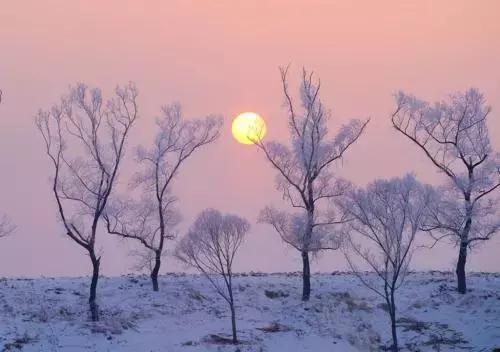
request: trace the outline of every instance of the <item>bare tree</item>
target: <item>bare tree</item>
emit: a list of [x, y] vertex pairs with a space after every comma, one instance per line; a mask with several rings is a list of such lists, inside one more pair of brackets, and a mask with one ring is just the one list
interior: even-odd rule
[[54, 168], [54, 175], [52, 181], [52, 189], [57, 205], [60, 218], [64, 226], [67, 236], [88, 252], [93, 268], [89, 299], [91, 318], [94, 322], [100, 318], [96, 301], [96, 293], [101, 257], [96, 251], [95, 244], [99, 224], [117, 179], [120, 164], [123, 157], [127, 138], [130, 129], [137, 117], [137, 91], [134, 85], [131, 83], [122, 88], [116, 88], [114, 97], [104, 103], [100, 89], [89, 89], [84, 83], [71, 88], [68, 96], [64, 96], [59, 104], [55, 104], [50, 110], [38, 112], [36, 124], [44, 140], [47, 154]]
[[[277, 141], [265, 142], [261, 139], [253, 141], [264, 153], [267, 159], [278, 172], [277, 189], [283, 192], [283, 197], [296, 211], [292, 214], [287, 214], [271, 208], [264, 209], [259, 220], [272, 224], [283, 240], [301, 253], [303, 265], [303, 287], [302, 300], [308, 300], [310, 296], [310, 253], [316, 253], [323, 249], [337, 249], [336, 241], [331, 241], [331, 226], [345, 221], [344, 217], [337, 217], [331, 209], [325, 209], [326, 202], [342, 194], [345, 183], [336, 179], [332, 170], [335, 162], [340, 160], [362, 134], [369, 121], [352, 120], [349, 124], [342, 126], [335, 137], [329, 137], [327, 123], [331, 114], [323, 105], [319, 97], [320, 81], [315, 82], [313, 74], [303, 70], [300, 93], [302, 112], [298, 111], [289, 92], [287, 80], [288, 67], [280, 69], [283, 90], [287, 109], [291, 143], [291, 148]], [[328, 239], [327, 244], [322, 240]]]
[[396, 325], [396, 292], [404, 282], [407, 275], [412, 254], [415, 237], [428, 213], [428, 208], [434, 198], [432, 188], [418, 183], [413, 176], [409, 175], [401, 179], [378, 180], [369, 185], [364, 189], [354, 190], [348, 193], [338, 203], [343, 210], [353, 219], [345, 225], [352, 251], [366, 262], [375, 275], [375, 280], [362, 275], [350, 255], [346, 251], [346, 258], [351, 268], [363, 284], [385, 300], [390, 317], [393, 343], [392, 350], [398, 352], [398, 345]]
[[14, 231], [16, 227], [6, 215], [1, 215], [0, 218], [0, 238], [5, 237], [9, 235]]
[[215, 289], [218, 294], [229, 304], [231, 312], [232, 332], [232, 342], [236, 344], [238, 342], [237, 338], [235, 302], [233, 291], [233, 261], [238, 250], [243, 241], [244, 237], [249, 230], [250, 226], [246, 220], [238, 216], [229, 214], [225, 215], [214, 209], [207, 209], [200, 213], [195, 222], [188, 233], [179, 243], [175, 253], [176, 257], [186, 264], [197, 269], [208, 279]]
[[473, 88], [465, 92], [451, 96], [449, 101], [440, 102], [433, 105], [401, 92], [396, 95], [397, 108], [392, 115], [393, 126], [419, 148], [440, 172], [447, 176], [448, 181], [441, 191], [444, 200], [435, 209], [434, 215], [424, 227], [436, 241], [445, 238], [451, 238], [453, 243], [459, 247], [459, 253], [456, 269], [458, 293], [466, 293], [466, 279], [465, 268], [468, 248], [475, 244], [489, 239], [500, 230], [500, 215], [498, 203], [500, 184], [500, 154], [492, 152], [486, 121], [491, 109], [485, 102], [483, 95]]
[[113, 206], [108, 207], [105, 215], [108, 231], [123, 238], [127, 238], [137, 240], [147, 249], [154, 253], [154, 265], [150, 273], [154, 291], [159, 291], [158, 276], [165, 247], [165, 240], [174, 238], [174, 228], [180, 220], [179, 212], [173, 207], [176, 200], [170, 193], [171, 184], [174, 178], [178, 173], [182, 164], [200, 148], [214, 141], [218, 138], [222, 124], [222, 117], [209, 116], [201, 120], [183, 120], [180, 104], [173, 104], [162, 109], [163, 116], [157, 122], [159, 130], [152, 148], [148, 150], [141, 146], [137, 152], [138, 161], [143, 166], [143, 170], [136, 175], [133, 185], [141, 188], [143, 195], [141, 201], [137, 202], [130, 200], [115, 202]]

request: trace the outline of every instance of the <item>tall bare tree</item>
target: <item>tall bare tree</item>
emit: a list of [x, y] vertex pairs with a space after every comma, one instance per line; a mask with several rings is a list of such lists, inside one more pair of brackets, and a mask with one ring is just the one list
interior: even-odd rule
[[250, 226], [246, 220], [238, 216], [229, 214], [222, 214], [218, 211], [213, 209], [207, 209], [200, 213], [195, 222], [188, 233], [179, 243], [175, 253], [176, 257], [185, 264], [197, 269], [208, 279], [215, 289], [218, 294], [229, 304], [231, 312], [232, 332], [232, 342], [236, 344], [238, 341], [237, 336], [235, 302], [233, 287], [233, 262], [236, 254], [243, 241], [245, 236], [249, 230]]
[[137, 152], [138, 161], [143, 166], [143, 170], [136, 175], [133, 185], [142, 189], [142, 201], [136, 202], [130, 199], [114, 203], [106, 212], [105, 217], [109, 233], [125, 238], [137, 240], [148, 250], [154, 252], [154, 264], [150, 273], [154, 291], [159, 291], [158, 276], [165, 247], [165, 240], [174, 238], [174, 228], [180, 220], [179, 212], [173, 207], [176, 199], [170, 193], [171, 184], [174, 178], [178, 173], [182, 164], [200, 148], [214, 141], [218, 138], [223, 121], [221, 117], [211, 116], [198, 120], [185, 120], [182, 116], [181, 107], [178, 103], [162, 108], [162, 117], [157, 120], [158, 132], [153, 147], [149, 149], [140, 146]]
[[413, 176], [409, 175], [401, 179], [377, 180], [365, 188], [348, 192], [338, 203], [343, 210], [352, 219], [344, 226], [347, 231], [351, 250], [356, 255], [364, 260], [375, 274], [375, 279], [361, 274], [355, 262], [346, 251], [346, 258], [351, 268], [364, 285], [383, 298], [387, 305], [390, 318], [393, 344], [391, 348], [394, 352], [398, 351], [398, 342], [396, 326], [396, 292], [404, 282], [407, 275], [412, 254], [416, 235], [428, 214], [428, 208], [434, 199], [433, 189], [429, 186], [424, 186], [418, 183]]
[[283, 192], [284, 199], [290, 203], [295, 212], [288, 214], [269, 208], [264, 209], [259, 220], [272, 224], [283, 240], [301, 253], [303, 265], [303, 285], [302, 300], [308, 300], [310, 296], [310, 253], [315, 253], [323, 249], [338, 249], [337, 241], [332, 241], [331, 226], [343, 222], [345, 218], [336, 216], [334, 212], [326, 209], [326, 201], [342, 194], [344, 184], [335, 177], [333, 171], [334, 166], [363, 133], [369, 121], [352, 120], [349, 124], [342, 126], [335, 137], [329, 137], [327, 124], [331, 114], [323, 105], [319, 97], [320, 82], [315, 80], [312, 73], [303, 70], [300, 91], [301, 111], [296, 107], [288, 88], [287, 68], [280, 68], [282, 84], [288, 116], [291, 144], [291, 148], [277, 141], [265, 142], [260, 139], [253, 141], [263, 151], [267, 159], [278, 172], [277, 189]]
[[44, 140], [47, 154], [54, 168], [54, 175], [52, 181], [52, 188], [60, 218], [64, 226], [67, 236], [86, 251], [90, 258], [93, 267], [89, 299], [91, 318], [94, 322], [99, 319], [99, 310], [96, 301], [96, 294], [101, 257], [96, 250], [96, 239], [99, 224], [117, 179], [120, 164], [124, 154], [127, 137], [132, 126], [137, 117], [138, 110], [136, 101], [137, 93], [135, 85], [131, 83], [121, 88], [117, 86], [114, 97], [104, 103], [100, 89], [89, 89], [85, 84], [79, 84], [49, 110], [39, 112], [36, 118], [36, 124]]
[[438, 102], [433, 105], [401, 92], [396, 95], [396, 109], [392, 116], [393, 127], [417, 146], [439, 171], [446, 175], [448, 182], [441, 189], [443, 200], [435, 209], [434, 215], [424, 227], [435, 239], [449, 238], [460, 248], [456, 268], [458, 293], [465, 293], [467, 288], [465, 270], [468, 248], [479, 242], [486, 241], [500, 231], [500, 209], [498, 205], [500, 185], [500, 154], [493, 152], [490, 141], [486, 122], [491, 109], [486, 103], [482, 94], [477, 89], [469, 89], [468, 91], [451, 96], [449, 101]]

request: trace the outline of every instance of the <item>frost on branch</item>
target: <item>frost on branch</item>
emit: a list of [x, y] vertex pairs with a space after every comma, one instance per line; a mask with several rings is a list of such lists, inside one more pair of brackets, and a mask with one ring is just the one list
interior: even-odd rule
[[[104, 217], [106, 221], [108, 232], [121, 237], [138, 241], [143, 245], [146, 251], [151, 251], [150, 256], [139, 251], [139, 256], [142, 264], [141, 268], [152, 268], [150, 272], [154, 291], [159, 291], [158, 278], [162, 258], [165, 254], [165, 241], [175, 237], [176, 226], [180, 221], [180, 214], [175, 205], [177, 199], [172, 193], [172, 182], [177, 175], [182, 164], [194, 153], [202, 147], [213, 142], [218, 138], [223, 118], [211, 115], [201, 119], [188, 120], [183, 117], [181, 107], [178, 103], [162, 107], [162, 116], [156, 120], [158, 131], [152, 146], [148, 148], [141, 145], [137, 150], [137, 159], [140, 169], [134, 176], [132, 183], [132, 188], [138, 188], [141, 192], [140, 200], [125, 198], [115, 201], [107, 210]], [[155, 264], [151, 265], [147, 258], [153, 258]]]
[[[202, 119], [196, 119], [190, 120], [183, 118], [181, 105], [175, 102], [174, 104], [162, 107], [162, 116], [156, 120], [158, 131], [153, 145], [150, 149], [142, 146], [137, 149], [137, 159], [144, 167], [142, 171], [137, 173], [134, 179], [134, 184], [140, 186], [148, 188], [161, 197], [175, 175], [176, 175], [181, 164], [199, 148], [216, 140], [219, 136], [223, 121], [220, 116], [210, 115]], [[158, 184], [160, 190], [156, 191], [156, 183]]]
[[338, 249], [340, 239], [335, 234], [334, 225], [345, 222], [346, 218], [336, 211], [333, 199], [342, 195], [349, 186], [348, 183], [337, 178], [334, 173], [335, 162], [342, 159], [346, 152], [361, 136], [369, 121], [353, 120], [340, 127], [336, 135], [330, 136], [328, 126], [330, 119], [330, 111], [325, 108], [319, 96], [320, 82], [310, 73], [303, 69], [300, 91], [300, 109], [297, 109], [288, 88], [287, 68], [281, 68], [282, 85], [285, 101], [283, 105], [287, 108], [291, 147], [276, 141], [253, 140], [255, 144], [263, 151], [267, 159], [277, 171], [277, 189], [282, 192], [284, 198], [295, 211], [288, 213], [269, 207], [263, 210], [260, 217], [261, 221], [272, 225], [279, 234], [284, 242], [301, 252], [303, 264], [303, 300], [308, 300], [310, 293], [310, 276], [309, 253], [315, 253], [323, 249]]
[[344, 229], [349, 239], [349, 249], [357, 256], [362, 259], [375, 274], [372, 278], [360, 274], [360, 271], [350, 254], [346, 251], [346, 258], [351, 268], [361, 281], [370, 289], [379, 295], [386, 302], [391, 320], [393, 342], [392, 351], [398, 351], [398, 346], [396, 326], [396, 292], [403, 284], [407, 275], [414, 247], [415, 237], [429, 213], [429, 206], [436, 200], [436, 195], [432, 187], [419, 184], [413, 176], [408, 175], [402, 179], [378, 180], [368, 185], [366, 189], [352, 190], [338, 201], [339, 206], [350, 216], [351, 221], [344, 225]]
[[235, 310], [235, 300], [233, 290], [233, 263], [237, 252], [250, 228], [248, 221], [236, 215], [228, 214], [223, 214], [217, 210], [213, 209], [206, 209], [200, 213], [193, 225], [186, 236], [182, 238], [175, 252], [175, 256], [184, 263], [199, 270], [210, 282], [218, 294], [229, 304], [231, 312], [233, 343], [237, 343], [236, 317]]
[[[448, 101], [439, 102], [432, 105], [400, 92], [396, 96], [397, 108], [392, 118], [394, 127], [418, 146], [441, 172], [448, 176], [448, 181], [442, 187], [443, 203], [435, 208], [435, 216], [426, 228], [442, 234], [456, 236], [456, 243], [464, 242], [468, 245], [479, 240], [486, 240], [499, 230], [498, 211], [498, 191], [500, 187], [500, 153], [493, 152], [490, 141], [486, 121], [491, 109], [486, 103], [482, 94], [477, 89], [470, 89], [464, 93], [452, 95]], [[472, 218], [470, 229], [464, 232], [466, 222]]]
[[312, 234], [309, 239], [305, 237], [307, 224], [307, 216], [303, 213], [298, 212], [294, 213], [279, 210], [272, 207], [265, 207], [260, 213], [258, 222], [270, 224], [280, 236], [284, 242], [301, 252], [306, 250], [313, 253], [316, 253], [321, 250], [332, 249], [336, 249], [340, 248], [341, 241], [341, 237], [336, 235], [336, 231], [332, 228], [334, 224], [327, 224], [314, 226]]
[[69, 94], [62, 97], [60, 102], [47, 110], [40, 110], [36, 118], [36, 125], [44, 141], [46, 153], [53, 167], [52, 190], [57, 206], [58, 214], [68, 237], [87, 251], [93, 268], [89, 300], [92, 321], [99, 320], [99, 312], [96, 300], [96, 293], [101, 257], [96, 251], [95, 246], [99, 223], [102, 218], [118, 177], [120, 165], [124, 155], [128, 134], [138, 115], [137, 98], [137, 90], [133, 82], [115, 89], [114, 96], [104, 103], [100, 89], [88, 87], [81, 83], [70, 89]]
[[456, 269], [459, 293], [466, 293], [465, 268], [468, 247], [489, 239], [500, 230], [500, 209], [499, 205], [500, 175], [500, 155], [492, 150], [486, 122], [491, 110], [481, 93], [475, 89], [470, 89], [465, 92], [453, 95], [446, 101], [438, 102], [433, 105], [401, 92], [396, 95], [396, 109], [392, 116], [393, 127], [411, 141], [420, 149], [438, 170], [447, 176], [447, 182], [441, 186], [442, 202], [434, 207], [433, 215], [423, 227], [437, 241], [443, 238], [451, 238], [453, 243], [459, 246], [459, 256]]

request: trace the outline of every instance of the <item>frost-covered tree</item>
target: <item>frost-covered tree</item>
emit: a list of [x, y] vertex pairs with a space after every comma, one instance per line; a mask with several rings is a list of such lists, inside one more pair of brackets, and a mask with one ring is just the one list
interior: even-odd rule
[[260, 215], [260, 221], [271, 224], [277, 231], [283, 240], [301, 253], [303, 268], [303, 285], [302, 300], [308, 300], [310, 296], [310, 254], [326, 249], [337, 249], [339, 241], [333, 235], [332, 226], [344, 221], [344, 217], [336, 215], [334, 210], [327, 207], [328, 201], [342, 194], [346, 183], [335, 177], [333, 170], [335, 165], [363, 133], [368, 121], [353, 120], [340, 128], [336, 136], [332, 137], [328, 134], [329, 111], [324, 107], [319, 97], [320, 82], [315, 80], [312, 73], [303, 70], [300, 92], [301, 108], [296, 107], [288, 88], [287, 76], [288, 68], [280, 68], [282, 84], [288, 116], [291, 147], [275, 141], [265, 142], [261, 139], [253, 141], [264, 153], [267, 159], [278, 172], [277, 187], [283, 194], [284, 199], [289, 202], [294, 212], [285, 212], [269, 207], [264, 209]]
[[173, 207], [176, 200], [170, 193], [173, 180], [178, 173], [182, 164], [200, 148], [214, 141], [218, 138], [223, 121], [221, 117], [209, 116], [204, 119], [194, 120], [183, 119], [181, 107], [178, 103], [162, 108], [162, 115], [157, 121], [158, 131], [152, 148], [139, 147], [137, 151], [137, 158], [142, 170], [137, 173], [132, 184], [141, 189], [142, 196], [140, 202], [130, 199], [114, 201], [106, 211], [105, 218], [109, 233], [122, 237], [139, 241], [147, 250], [153, 252], [154, 262], [150, 274], [154, 291], [159, 291], [158, 277], [165, 248], [165, 241], [174, 237], [175, 227], [180, 220], [180, 213]]
[[407, 275], [414, 245], [415, 236], [424, 222], [428, 213], [428, 209], [434, 198], [433, 189], [429, 186], [424, 186], [417, 182], [413, 176], [407, 174], [406, 178], [386, 180], [376, 180], [365, 188], [349, 191], [338, 203], [343, 210], [351, 219], [344, 227], [349, 239], [349, 249], [357, 256], [363, 259], [374, 273], [374, 277], [362, 275], [350, 254], [346, 251], [346, 258], [351, 268], [364, 285], [383, 298], [387, 305], [390, 318], [393, 343], [392, 350], [398, 352], [398, 345], [396, 325], [396, 292], [404, 282]]
[[36, 118], [36, 124], [44, 140], [47, 154], [54, 168], [54, 174], [52, 180], [52, 189], [57, 205], [58, 212], [67, 236], [86, 251], [91, 261], [93, 270], [90, 288], [89, 302], [92, 321], [99, 320], [99, 310], [96, 301], [96, 294], [101, 257], [96, 250], [96, 239], [99, 225], [117, 179], [119, 169], [125, 150], [126, 141], [130, 130], [137, 117], [137, 91], [134, 85], [131, 83], [121, 88], [116, 88], [114, 97], [104, 103], [100, 89], [89, 89], [85, 84], [79, 84], [50, 109], [45, 111], [40, 110]]
[[237, 336], [236, 321], [235, 300], [233, 288], [233, 263], [235, 256], [243, 241], [245, 236], [249, 230], [250, 226], [246, 220], [238, 216], [229, 214], [223, 214], [216, 210], [212, 209], [207, 209], [200, 213], [186, 236], [181, 239], [175, 252], [176, 257], [184, 263], [199, 270], [210, 282], [217, 292], [229, 305], [231, 312], [232, 334], [232, 342], [236, 344], [238, 341]]
[[500, 207], [498, 203], [500, 192], [500, 154], [493, 152], [490, 141], [486, 122], [491, 109], [486, 103], [482, 94], [474, 88], [465, 92], [451, 96], [449, 101], [438, 102], [433, 105], [401, 92], [396, 95], [397, 108], [392, 115], [393, 126], [419, 148], [439, 171], [447, 176], [447, 183], [441, 187], [442, 202], [435, 207], [433, 216], [423, 228], [435, 239], [451, 238], [453, 243], [460, 248], [456, 268], [458, 293], [466, 293], [466, 278], [465, 269], [468, 248], [478, 243], [489, 239], [500, 230]]

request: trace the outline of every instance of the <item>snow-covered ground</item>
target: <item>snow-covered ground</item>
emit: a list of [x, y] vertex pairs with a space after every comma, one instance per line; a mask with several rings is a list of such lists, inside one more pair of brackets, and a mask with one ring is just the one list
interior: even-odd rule
[[[297, 274], [244, 274], [235, 278], [239, 338], [243, 342], [237, 346], [215, 342], [212, 335], [229, 336], [230, 330], [229, 312], [225, 302], [217, 296], [204, 278], [199, 276], [174, 274], [161, 277], [160, 292], [152, 292], [149, 279], [143, 276], [101, 277], [98, 290], [102, 319], [97, 323], [88, 322], [87, 310], [88, 278], [0, 279], [0, 351], [124, 351], [129, 352], [170, 351], [316, 351], [380, 351], [390, 345], [389, 321], [381, 300], [362, 285], [355, 276], [345, 273], [315, 274], [312, 281], [313, 294], [310, 302], [305, 303], [300, 301], [301, 279]], [[399, 292], [399, 333], [400, 343], [406, 351], [493, 351], [500, 346], [500, 274], [470, 274], [468, 283], [471, 290], [467, 295], [458, 295], [454, 289], [454, 275], [450, 273], [429, 272], [411, 274], [406, 284]]]

